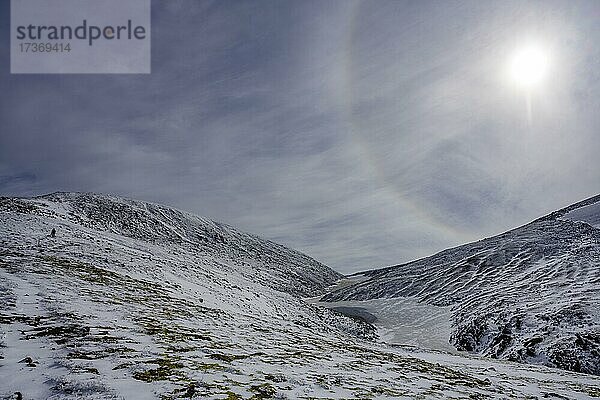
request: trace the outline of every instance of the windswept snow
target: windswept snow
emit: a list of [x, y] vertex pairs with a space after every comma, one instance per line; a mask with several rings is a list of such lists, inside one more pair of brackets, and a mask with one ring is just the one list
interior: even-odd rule
[[[322, 302], [362, 302], [386, 299], [393, 302], [402, 299], [417, 304], [441, 307], [451, 310], [451, 332], [447, 338], [457, 348], [493, 357], [544, 365], [600, 375], [600, 230], [570, 219], [574, 215], [588, 218], [597, 215], [600, 195], [541, 218], [529, 224], [497, 236], [454, 248], [410, 263], [362, 273], [367, 279], [333, 290], [322, 298]], [[409, 304], [406, 309], [411, 313], [415, 306]], [[404, 338], [405, 342], [411, 343], [411, 338]]]
[[593, 227], [600, 228], [600, 202], [592, 204], [576, 209], [567, 213], [562, 218], [567, 219], [574, 221], [579, 221], [587, 223]]
[[[427, 399], [431, 398], [482, 399], [523, 399], [527, 398], [590, 399], [600, 397], [600, 379], [594, 376], [473, 356], [381, 343], [386, 324], [397, 326], [406, 320], [423, 336], [431, 336], [431, 341], [411, 344], [428, 346], [436, 340], [431, 327], [443, 326], [445, 308], [404, 299], [372, 300], [362, 305], [368, 310], [378, 311], [379, 332], [370, 324], [306, 302], [301, 298], [321, 294], [341, 276], [303, 254], [214, 222], [157, 205], [91, 194], [57, 194], [33, 199], [0, 199], [0, 398], [49, 399], [143, 399], [155, 398], [242, 399]], [[57, 232], [56, 238], [47, 237], [53, 227]]]

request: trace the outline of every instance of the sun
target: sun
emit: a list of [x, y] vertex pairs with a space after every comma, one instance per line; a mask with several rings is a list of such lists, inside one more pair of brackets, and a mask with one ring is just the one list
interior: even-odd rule
[[526, 88], [530, 88], [537, 85], [545, 79], [548, 67], [548, 56], [542, 47], [535, 45], [527, 45], [517, 50], [514, 54], [510, 62], [510, 72], [511, 76], [516, 83]]

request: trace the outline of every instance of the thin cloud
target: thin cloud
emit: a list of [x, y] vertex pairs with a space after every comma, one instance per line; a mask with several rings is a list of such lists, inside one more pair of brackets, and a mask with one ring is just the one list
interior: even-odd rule
[[[219, 220], [302, 250], [344, 273], [398, 263], [514, 227], [549, 211], [600, 191], [599, 141], [599, 29], [594, 17], [595, 2], [321, 2], [203, 2], [182, 0], [153, 3], [152, 75], [10, 75], [6, 63], [1, 68], [0, 193], [7, 195], [28, 195], [59, 190], [106, 192], [168, 204]], [[533, 100], [533, 123], [528, 125], [523, 96], [505, 81], [502, 65], [521, 35], [533, 33], [545, 39], [555, 52], [553, 78]], [[8, 38], [8, 3], [1, 5], [1, 28]], [[8, 44], [0, 42], [0, 53], [8, 59]]]

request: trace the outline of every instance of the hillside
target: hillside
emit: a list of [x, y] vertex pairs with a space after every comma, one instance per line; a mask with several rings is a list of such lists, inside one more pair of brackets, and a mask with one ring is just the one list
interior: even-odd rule
[[324, 296], [322, 302], [359, 301], [408, 298], [420, 304], [449, 309], [450, 319], [449, 342], [458, 349], [497, 358], [543, 365], [592, 374], [600, 375], [600, 230], [597, 225], [600, 218], [600, 196], [596, 196], [560, 210], [503, 234], [447, 250], [413, 262], [363, 273], [356, 283], [342, 287]]
[[[600, 378], [542, 367], [382, 343], [373, 325], [305, 302], [307, 296], [321, 295], [341, 276], [307, 256], [233, 228], [163, 206], [102, 195], [59, 193], [30, 199], [4, 198], [0, 199], [0, 398], [47, 399], [163, 399], [186, 398], [209, 399], [421, 399], [425, 398], [496, 399], [552, 398], [589, 399], [600, 397]], [[48, 237], [53, 227], [57, 236]]]
[[[42, 247], [47, 241], [47, 235], [53, 227], [57, 228], [59, 237], [69, 236], [73, 225], [104, 233], [117, 235], [145, 242], [157, 246], [174, 246], [187, 252], [209, 255], [221, 260], [232, 260], [241, 267], [236, 271], [249, 279], [273, 288], [301, 296], [311, 296], [321, 291], [342, 276], [306, 255], [277, 244], [237, 230], [229, 226], [174, 209], [150, 203], [88, 193], [56, 193], [29, 199], [3, 199], [0, 203], [0, 211], [15, 211], [43, 217], [41, 227], [48, 226], [28, 240], [40, 239]], [[222, 268], [232, 268], [226, 263]]]

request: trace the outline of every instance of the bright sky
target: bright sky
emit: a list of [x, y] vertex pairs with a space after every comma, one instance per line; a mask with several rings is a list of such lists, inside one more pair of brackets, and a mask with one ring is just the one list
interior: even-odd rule
[[[9, 62], [0, 63], [0, 195], [34, 195], [58, 190], [103, 192], [167, 204], [219, 220], [303, 251], [343, 273], [400, 263], [517, 226], [547, 212], [600, 192], [600, 103], [600, 4], [596, 1], [409, 1], [182, 1], [152, 2], [152, 75], [9, 75]], [[9, 2], [0, 3], [2, 37], [8, 38]], [[1, 59], [8, 61], [8, 39], [0, 42]]]

